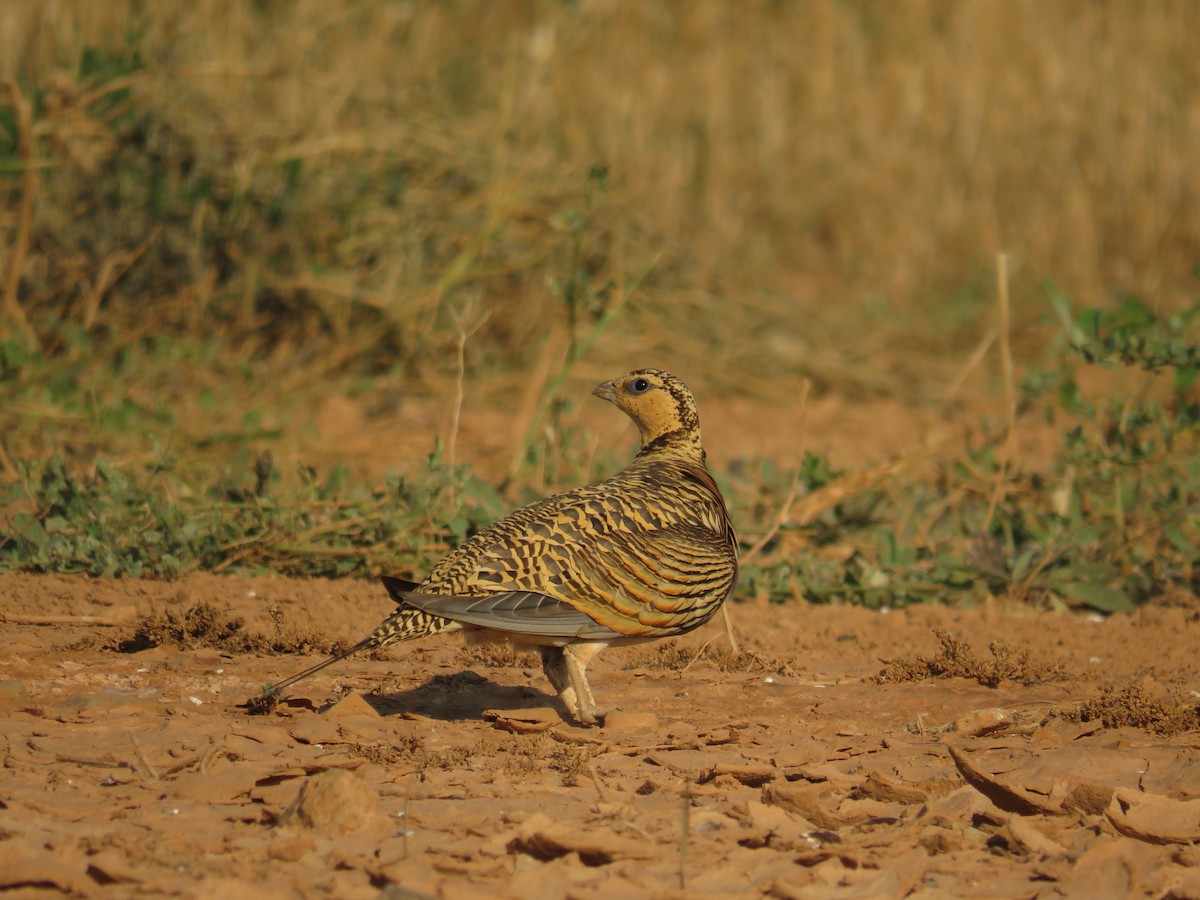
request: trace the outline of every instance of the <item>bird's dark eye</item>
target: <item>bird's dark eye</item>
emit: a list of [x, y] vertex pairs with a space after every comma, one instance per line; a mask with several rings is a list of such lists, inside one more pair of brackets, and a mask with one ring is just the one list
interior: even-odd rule
[[650, 382], [644, 378], [637, 378], [629, 386], [631, 392], [638, 394], [646, 392], [650, 387]]

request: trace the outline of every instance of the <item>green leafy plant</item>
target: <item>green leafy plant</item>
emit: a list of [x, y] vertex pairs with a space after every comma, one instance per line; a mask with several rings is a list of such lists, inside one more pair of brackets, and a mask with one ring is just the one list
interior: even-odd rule
[[271, 571], [297, 575], [336, 576], [419, 570], [507, 510], [505, 502], [486, 484], [463, 468], [444, 467], [435, 453], [419, 479], [392, 478], [375, 487], [349, 481], [343, 468], [336, 467], [323, 479], [306, 470], [294, 492], [284, 498], [271, 497], [261, 457], [239, 485], [226, 478], [189, 498], [171, 496], [160, 479], [141, 479], [101, 459], [87, 476], [73, 475], [60, 455], [39, 466], [20, 465], [20, 478], [3, 486], [10, 512], [0, 540], [0, 567], [50, 572], [76, 572], [95, 576], [172, 577], [193, 569]]
[[[883, 607], [938, 600], [971, 604], [999, 594], [1039, 605], [1082, 607], [1104, 612], [1124, 611], [1152, 598], [1193, 592], [1200, 576], [1196, 563], [1200, 556], [1200, 456], [1196, 452], [1200, 408], [1194, 399], [1197, 307], [1174, 316], [1158, 317], [1142, 304], [1127, 299], [1114, 311], [1086, 310], [1072, 316], [1062, 297], [1051, 295], [1063, 323], [1053, 369], [1032, 371], [1023, 383], [1022, 410], [1054, 424], [1062, 435], [1048, 472], [1000, 466], [1003, 432], [989, 432], [959, 457], [941, 463], [934, 478], [856, 491], [802, 528], [802, 545], [779, 538], [785, 552], [767, 554], [747, 572], [747, 589], [780, 602], [797, 598]], [[1148, 381], [1133, 393], [1099, 399], [1082, 376], [1087, 369], [1113, 365], [1144, 369]], [[762, 522], [785, 489], [785, 477], [764, 465], [765, 476], [749, 495], [741, 484], [740, 521]], [[816, 490], [845, 476], [807, 460], [799, 481], [806, 491]], [[997, 483], [1003, 487], [1001, 502], [993, 503]]]

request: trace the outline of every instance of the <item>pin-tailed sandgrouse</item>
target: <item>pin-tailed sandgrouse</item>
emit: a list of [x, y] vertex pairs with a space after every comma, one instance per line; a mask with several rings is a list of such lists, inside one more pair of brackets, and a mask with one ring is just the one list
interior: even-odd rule
[[260, 708], [286, 686], [356, 652], [461, 629], [472, 640], [502, 640], [539, 647], [544, 671], [570, 713], [582, 724], [595, 724], [599, 714], [585, 672], [588, 662], [603, 648], [683, 634], [707, 622], [734, 590], [738, 569], [736, 539], [723, 498], [707, 469], [695, 403], [691, 392], [678, 378], [657, 369], [640, 369], [599, 385], [593, 393], [622, 409], [640, 429], [642, 449], [626, 468], [609, 479], [552, 496], [518, 510], [476, 534], [443, 559], [419, 585], [386, 576], [382, 580], [399, 607], [368, 636], [348, 650], [271, 687], [252, 705]]

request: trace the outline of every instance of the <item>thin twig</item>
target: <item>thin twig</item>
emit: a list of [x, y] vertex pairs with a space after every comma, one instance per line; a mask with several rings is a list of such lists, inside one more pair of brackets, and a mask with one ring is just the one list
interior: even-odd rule
[[[770, 528], [741, 558], [742, 565], [759, 554], [763, 549], [778, 533], [787, 522], [800, 488], [800, 463], [798, 462], [789, 491]], [[811, 380], [806, 378], [802, 384], [799, 401], [800, 435], [797, 444], [797, 454], [801, 460], [805, 449], [807, 426], [807, 403], [812, 384]]]
[[957, 395], [970, 375], [977, 367], [995, 341], [997, 336], [996, 329], [991, 329], [985, 335], [955, 378], [947, 392], [946, 398], [947, 402], [952, 401]]
[[152, 779], [158, 780], [160, 776], [155, 768], [149, 761], [145, 755], [137, 739], [136, 735], [130, 732], [129, 736], [139, 760]]
[[33, 158], [34, 148], [30, 106], [23, 96], [15, 79], [7, 75], [0, 82], [6, 89], [16, 115], [19, 140], [18, 152], [22, 167], [22, 194], [16, 240], [10, 254], [4, 294], [3, 311], [30, 344], [37, 345], [36, 333], [30, 324], [17, 296], [29, 247], [35, 199], [38, 185], [36, 168]]
[[[803, 528], [813, 522], [824, 512], [835, 507], [848, 498], [860, 495], [876, 487], [899, 473], [940, 452], [946, 441], [935, 445], [918, 448], [907, 455], [864, 471], [844, 475], [812, 492], [793, 504], [784, 524], [792, 528]], [[773, 533], [768, 533], [765, 540], [759, 541], [753, 549], [742, 556], [742, 562], [761, 551]]]
[[[27, 477], [20, 471], [11, 458], [5, 445], [3, 437], [0, 437], [0, 471], [9, 472], [20, 475], [24, 484], [26, 491], [26, 496], [31, 498], [35, 496], [32, 490]], [[7, 541], [0, 541], [1, 547]]]
[[798, 468], [793, 476], [791, 486], [772, 523], [767, 531], [741, 558], [740, 563], [744, 565], [761, 553], [765, 546], [771, 542], [782, 528], [788, 521], [791, 509], [798, 495], [800, 484], [800, 472]]
[[223, 748], [214, 744], [203, 755], [197, 766], [197, 771], [201, 774], [205, 774], [209, 767], [219, 754], [223, 752]]
[[457, 363], [455, 393], [450, 432], [447, 441], [447, 460], [452, 470], [456, 462], [456, 446], [465, 394], [465, 347], [468, 339], [478, 331], [488, 318], [488, 313], [480, 314], [476, 299], [471, 298], [455, 316], [457, 333], [456, 350]]
[[127, 90], [138, 82], [144, 80], [144, 73], [132, 73], [123, 76], [117, 77], [81, 95], [76, 102], [76, 106], [81, 109], [87, 108], [105, 97], [117, 92]]
[[[694, 663], [698, 661], [704, 654], [715, 637], [710, 637], [701, 646], [689, 662], [680, 670], [681, 674], [688, 672]], [[732, 646], [736, 644], [736, 640], [733, 635], [730, 621], [727, 617], [726, 624], [729, 639]], [[735, 646], [734, 653], [738, 652]], [[726, 609], [724, 604], [722, 610]]]
[[103, 261], [96, 275], [94, 284], [89, 284], [85, 278], [81, 280], [79, 286], [85, 301], [85, 306], [82, 318], [83, 327], [90, 329], [94, 324], [101, 304], [104, 298], [124, 275], [147, 251], [162, 230], [162, 225], [153, 228], [136, 247], [130, 250], [113, 253]]
[[200, 774], [204, 774], [208, 767], [216, 756], [223, 751], [223, 747], [213, 744], [206, 750], [171, 766], [162, 773], [165, 776], [173, 776], [195, 766]]
[[533, 432], [534, 423], [540, 414], [541, 399], [547, 391], [552, 369], [562, 352], [559, 340], [551, 336], [545, 342], [536, 362], [528, 372], [524, 380], [526, 385], [520, 405], [512, 417], [511, 445], [517, 448], [504, 480], [509, 482], [525, 464], [528, 448], [524, 442]]
[[599, 798], [601, 802], [607, 802], [609, 798], [606, 790], [592, 762], [589, 760], [586, 766], [592, 781], [598, 793]]
[[1016, 426], [1016, 405], [1010, 337], [1010, 321], [1007, 254], [999, 253], [997, 260], [997, 272], [999, 315], [999, 330], [1001, 363], [1005, 389], [1006, 417], [1006, 434], [1002, 449], [1002, 460], [981, 532], [987, 534], [1005, 486], [1014, 449]]

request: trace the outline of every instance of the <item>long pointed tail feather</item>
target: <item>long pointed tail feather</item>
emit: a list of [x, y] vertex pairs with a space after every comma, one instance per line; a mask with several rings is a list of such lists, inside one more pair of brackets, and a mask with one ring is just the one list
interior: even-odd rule
[[275, 684], [264, 687], [259, 695], [247, 701], [245, 707], [253, 714], [269, 713], [279, 702], [281, 692], [289, 686], [361, 651], [379, 649], [394, 643], [460, 629], [460, 625], [407, 606], [404, 595], [418, 587], [415, 583], [390, 576], [383, 576], [382, 581], [399, 608], [389, 616], [365, 638], [346, 650], [307, 668]]
[[246, 706], [252, 714], [264, 714], [271, 711], [278, 702], [282, 691], [293, 684], [316, 673], [361, 651], [373, 648], [377, 643], [376, 636], [372, 634], [349, 648], [301, 671], [277, 683], [264, 687], [261, 694], [247, 701]]

